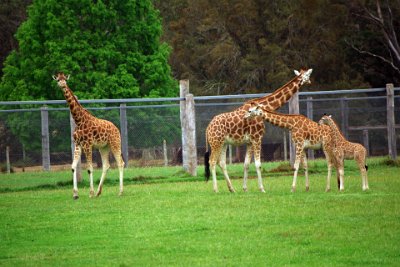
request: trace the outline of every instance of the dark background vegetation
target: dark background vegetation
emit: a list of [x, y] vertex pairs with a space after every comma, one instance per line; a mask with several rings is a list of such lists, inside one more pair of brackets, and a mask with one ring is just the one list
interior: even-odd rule
[[[398, 41], [400, 24], [400, 1], [352, 0], [315, 0], [285, 1], [239, 0], [153, 0], [154, 5], [160, 11], [163, 27], [162, 39], [172, 47], [169, 61], [175, 79], [189, 78], [191, 82], [191, 90], [197, 95], [205, 95], [261, 92], [270, 91], [278, 87], [291, 77], [291, 71], [303, 66], [314, 68], [312, 90], [321, 90], [368, 87], [381, 87], [390, 82], [398, 86], [400, 82], [400, 49]], [[6, 57], [12, 49], [18, 49], [18, 44], [14, 36], [18, 27], [26, 18], [26, 9], [32, 0], [7, 0], [0, 3], [0, 70]]]

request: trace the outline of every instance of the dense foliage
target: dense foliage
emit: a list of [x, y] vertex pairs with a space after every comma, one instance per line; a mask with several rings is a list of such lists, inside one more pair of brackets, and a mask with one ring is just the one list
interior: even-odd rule
[[392, 82], [398, 85], [400, 81], [400, 48], [398, 44], [400, 21], [400, 1], [358, 0], [307, 0], [293, 1], [223, 0], [219, 1], [203, 0], [170, 0], [156, 2], [157, 7], [161, 10], [166, 31], [165, 38], [172, 46], [174, 50], [170, 61], [177, 77], [190, 79], [192, 87], [196, 94], [208, 94], [206, 95], [273, 91], [292, 76], [292, 70], [304, 66], [314, 68], [312, 89], [317, 90], [358, 88], [363, 87], [382, 87], [386, 83]]
[[16, 35], [19, 44], [19, 48], [11, 53], [5, 62], [4, 73], [0, 87], [0, 98], [10, 100], [45, 99], [56, 99], [61, 97], [59, 90], [49, 90], [52, 74], [61, 71], [72, 74], [71, 86], [79, 97], [84, 99], [97, 98], [109, 98], [169, 96], [175, 96], [177, 92], [177, 85], [171, 76], [168, 61], [170, 50], [168, 45], [159, 41], [162, 32], [159, 14], [154, 8], [150, 0], [110, 1], [70, 0], [66, 1], [46, 0], [37, 0], [29, 7], [28, 18], [19, 28]]
[[[28, 9], [28, 19], [20, 25], [16, 34], [19, 47], [11, 52], [4, 63], [3, 75], [0, 85], [0, 99], [7, 100], [63, 99], [63, 95], [50, 76], [60, 71], [71, 74], [69, 85], [76, 95], [81, 99], [160, 97], [176, 96], [178, 92], [177, 82], [173, 79], [168, 61], [171, 47], [160, 41], [162, 30], [160, 15], [150, 0], [103, 1], [75, 0], [58, 1], [54, 0], [35, 0]], [[21, 120], [21, 114], [10, 115], [7, 122], [13, 133], [18, 136], [27, 149], [40, 149], [40, 140], [33, 141], [31, 136], [40, 136], [40, 127], [30, 127], [34, 116], [40, 118], [40, 113], [26, 114], [30, 119]], [[57, 113], [56, 117], [51, 116], [50, 131], [57, 134], [52, 135], [52, 151], [66, 151], [70, 139], [60, 135], [60, 126], [58, 122], [68, 122], [68, 114]], [[108, 119], [116, 122], [120, 119], [118, 114], [110, 113]], [[158, 116], [154, 116], [153, 120], [163, 120]], [[10, 2], [3, 6], [13, 6]], [[21, 1], [14, 4], [21, 4], [26, 2]], [[163, 135], [168, 136], [172, 134], [168, 132]], [[149, 138], [159, 138], [148, 135]], [[139, 119], [135, 117], [128, 120]]]

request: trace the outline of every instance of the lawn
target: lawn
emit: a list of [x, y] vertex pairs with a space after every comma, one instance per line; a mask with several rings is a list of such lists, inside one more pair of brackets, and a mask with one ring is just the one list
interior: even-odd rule
[[[282, 163], [263, 163], [264, 184], [267, 193], [263, 194], [258, 191], [256, 179], [249, 180], [249, 191], [245, 193], [241, 191], [242, 164], [235, 164], [228, 167], [237, 193], [229, 193], [224, 180], [219, 180], [220, 194], [213, 193], [211, 182], [205, 183], [201, 177], [193, 178], [184, 174], [179, 167], [126, 169], [124, 197], [118, 197], [117, 171], [110, 172], [101, 197], [92, 199], [88, 198], [87, 174], [83, 172], [85, 182], [79, 187], [80, 199], [72, 201], [72, 186], [70, 180], [71, 172], [54, 172], [20, 173], [0, 176], [0, 266], [222, 266], [280, 266], [284, 265], [305, 266], [372, 266], [383, 265], [396, 266], [400, 265], [400, 167], [388, 166], [382, 158], [369, 160], [369, 192], [361, 191], [361, 177], [352, 161], [346, 162], [345, 175], [345, 192], [339, 194], [333, 178], [331, 192], [325, 193], [326, 177], [326, 167], [323, 161], [310, 162], [310, 191], [305, 193], [304, 176], [299, 176], [297, 193], [290, 193], [292, 172], [273, 170]], [[96, 169], [95, 177], [100, 177], [100, 171]], [[255, 178], [254, 166], [250, 175]]]

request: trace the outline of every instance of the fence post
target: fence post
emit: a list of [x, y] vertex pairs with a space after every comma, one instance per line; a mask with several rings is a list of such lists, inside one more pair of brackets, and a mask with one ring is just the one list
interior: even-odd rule
[[168, 159], [167, 148], [167, 144], [165, 138], [163, 141], [163, 150], [164, 162], [164, 166], [168, 166]]
[[126, 108], [126, 104], [120, 104], [120, 114], [121, 140], [122, 154], [125, 164], [124, 168], [128, 167], [128, 161], [129, 157], [128, 150], [128, 130], [127, 121]]
[[[288, 103], [289, 103], [289, 114], [299, 114], [299, 95], [297, 91], [290, 99]], [[291, 132], [289, 135], [290, 153], [289, 158], [290, 156], [290, 164], [293, 168], [294, 165], [295, 157], [296, 150], [295, 152], [295, 146], [292, 141], [291, 136]]]
[[[75, 143], [74, 141], [73, 134], [75, 130], [76, 125], [71, 113], [70, 114], [70, 120], [71, 138], [71, 146], [72, 158], [72, 162], [74, 159]], [[81, 157], [78, 162], [76, 170], [75, 170], [77, 174], [77, 181], [80, 182], [82, 181], [81, 168]]]
[[347, 98], [345, 97], [340, 99], [341, 115], [341, 130], [344, 136], [348, 139], [348, 105]]
[[41, 107], [41, 124], [42, 144], [42, 160], [43, 170], [45, 171], [49, 171], [50, 169], [50, 154], [49, 135], [48, 114], [48, 110], [47, 106], [43, 106], [45, 107]]
[[[186, 101], [181, 99], [180, 104], [180, 119], [181, 123], [182, 139], [182, 159], [183, 167], [186, 171], [187, 169], [187, 139], [185, 126], [186, 116]], [[185, 98], [186, 96], [189, 92], [189, 80], [180, 80], [180, 98]]]
[[197, 176], [197, 149], [196, 142], [195, 111], [194, 98], [192, 94], [189, 94], [189, 80], [180, 80], [180, 97], [186, 99], [181, 101], [180, 102], [180, 113], [182, 133], [182, 152], [183, 166], [184, 170], [191, 174], [193, 176]]
[[188, 151], [187, 156], [188, 172], [193, 176], [197, 176], [197, 151], [196, 136], [195, 113], [195, 107], [194, 98], [193, 94], [188, 94], [186, 97], [186, 127]]
[[6, 169], [8, 174], [12, 173], [11, 172], [10, 158], [9, 155], [10, 151], [10, 147], [8, 146], [6, 146]]
[[367, 156], [369, 156], [370, 153], [369, 149], [370, 151], [369, 144], [369, 134], [367, 129], [364, 129], [363, 132], [363, 141], [364, 147], [365, 147], [367, 152]]
[[[312, 99], [314, 99], [310, 96], [308, 97], [307, 98], [307, 117], [312, 120], [313, 120], [313, 104]], [[314, 150], [312, 149], [308, 149], [308, 159], [313, 160], [314, 160]]]
[[396, 137], [395, 130], [395, 126], [394, 105], [394, 91], [393, 84], [386, 84], [387, 100], [387, 122], [388, 144], [388, 149], [390, 158], [394, 160], [397, 158]]
[[284, 152], [284, 161], [287, 161], [287, 139], [286, 130], [283, 130], [283, 136]]

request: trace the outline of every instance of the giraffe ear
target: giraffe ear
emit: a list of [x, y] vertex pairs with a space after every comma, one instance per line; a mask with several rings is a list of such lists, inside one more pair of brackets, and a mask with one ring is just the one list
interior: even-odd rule
[[52, 75], [52, 78], [55, 80], [57, 80], [57, 77], [54, 75]]
[[66, 80], [69, 80], [70, 76], [71, 75], [67, 75]]
[[332, 118], [332, 115], [327, 116], [330, 118]]
[[300, 75], [300, 72], [296, 70], [294, 70], [295, 75], [298, 76]]

